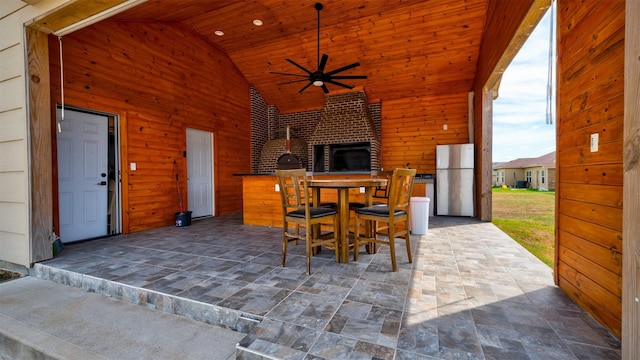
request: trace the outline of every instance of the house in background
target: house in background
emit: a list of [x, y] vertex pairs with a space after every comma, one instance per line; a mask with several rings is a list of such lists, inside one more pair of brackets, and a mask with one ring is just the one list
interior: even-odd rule
[[506, 162], [493, 162], [492, 165], [492, 186], [497, 187], [495, 186], [500, 186], [503, 184], [498, 184], [498, 174], [496, 170], [496, 168], [505, 163]]
[[495, 182], [496, 186], [506, 185], [510, 187], [521, 188], [529, 188], [541, 190], [555, 190], [556, 162], [556, 154], [555, 151], [536, 158], [520, 158], [494, 166], [494, 171], [496, 175]]

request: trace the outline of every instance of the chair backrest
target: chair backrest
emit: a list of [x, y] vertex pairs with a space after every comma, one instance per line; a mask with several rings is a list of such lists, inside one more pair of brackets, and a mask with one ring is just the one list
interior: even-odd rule
[[310, 205], [310, 193], [308, 187], [307, 180], [306, 169], [294, 169], [290, 170], [276, 170], [276, 174], [278, 181], [284, 215], [292, 209], [295, 210], [301, 209], [306, 211]]
[[409, 204], [411, 196], [414, 179], [417, 169], [410, 169], [398, 168], [393, 171], [389, 185], [389, 201], [388, 206], [392, 215], [397, 209], [402, 209], [409, 215]]
[[389, 196], [390, 182], [393, 171], [378, 171], [374, 176], [377, 178], [385, 179], [387, 180], [387, 184], [383, 186], [377, 186], [373, 194], [374, 199], [375, 198], [384, 199], [388, 199]]

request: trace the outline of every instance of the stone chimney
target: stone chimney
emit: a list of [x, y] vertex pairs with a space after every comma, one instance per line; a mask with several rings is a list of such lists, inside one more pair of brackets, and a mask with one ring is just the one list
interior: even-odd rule
[[[308, 142], [309, 148], [309, 160], [313, 167], [312, 171], [329, 171], [330, 145], [343, 144], [361, 144], [366, 143], [370, 144], [371, 162], [371, 170], [380, 168], [379, 156], [380, 150], [380, 140], [370, 114], [367, 100], [364, 91], [355, 91], [326, 96], [324, 108], [319, 121], [313, 133]], [[321, 156], [325, 164], [319, 164], [317, 153], [320, 145], [324, 146], [324, 156]]]

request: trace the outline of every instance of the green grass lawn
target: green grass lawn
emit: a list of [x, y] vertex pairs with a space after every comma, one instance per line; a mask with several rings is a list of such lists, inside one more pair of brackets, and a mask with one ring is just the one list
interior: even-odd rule
[[555, 224], [555, 192], [531, 190], [494, 188], [492, 198], [492, 223], [502, 230], [550, 267], [553, 267], [555, 238], [554, 234]]

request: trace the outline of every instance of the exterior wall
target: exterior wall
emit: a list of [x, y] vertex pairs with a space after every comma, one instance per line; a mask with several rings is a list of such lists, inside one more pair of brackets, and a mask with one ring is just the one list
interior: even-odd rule
[[30, 207], [30, 180], [29, 155], [28, 128], [26, 63], [24, 37], [24, 23], [64, 3], [60, 0], [43, 0], [35, 6], [30, 6], [19, 0], [2, 0], [0, 7], [0, 70], [0, 155], [0, 216], [0, 265], [4, 263], [27, 267], [31, 264], [29, 239]]
[[496, 170], [498, 174], [504, 173], [504, 180], [505, 181], [501, 182], [502, 176], [498, 175], [499, 180], [498, 181], [499, 185], [505, 184], [510, 187], [515, 187], [517, 182], [517, 181], [521, 181], [525, 180], [525, 173], [524, 169], [520, 168], [500, 168]]
[[[573, 299], [617, 336], [621, 336], [621, 316], [623, 183], [624, 81], [625, 2], [616, 0], [588, 2], [577, 0], [558, 0], [558, 33], [557, 150], [556, 263], [557, 284]], [[589, 147], [591, 133], [600, 133], [599, 152], [590, 152]]]
[[[65, 104], [117, 114], [126, 122], [120, 125], [127, 139], [121, 150], [129, 161], [122, 164], [123, 194], [124, 231], [138, 231], [173, 224], [174, 214], [179, 208], [175, 179], [174, 162], [180, 175], [182, 192], [186, 193], [186, 127], [214, 132], [214, 178], [215, 205], [214, 214], [219, 215], [242, 211], [242, 180], [233, 173], [250, 173], [250, 90], [247, 82], [228, 57], [221, 51], [187, 29], [171, 24], [104, 21], [63, 37], [65, 89]], [[58, 39], [50, 36], [50, 56], [53, 103], [60, 103]], [[129, 171], [129, 163], [137, 163], [137, 171]]]

